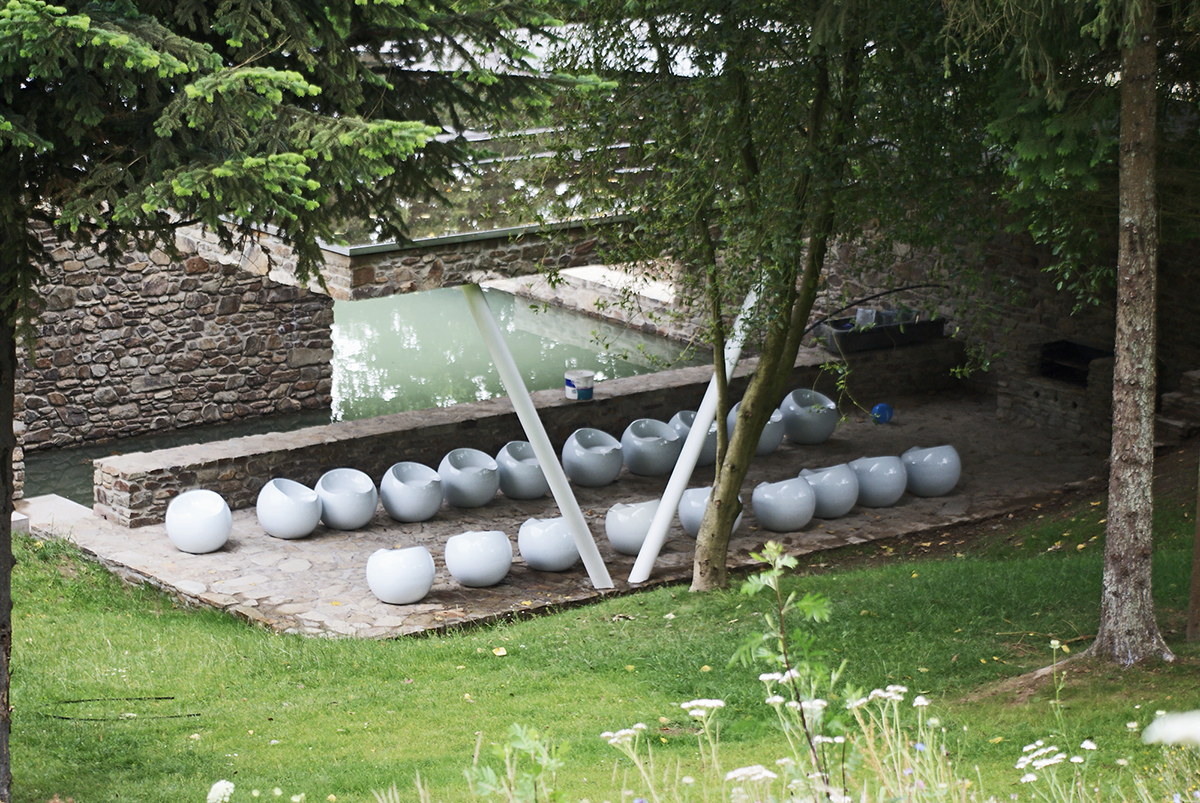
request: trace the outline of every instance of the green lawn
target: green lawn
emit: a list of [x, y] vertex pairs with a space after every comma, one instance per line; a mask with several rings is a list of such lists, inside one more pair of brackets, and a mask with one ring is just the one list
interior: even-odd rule
[[[210, 611], [183, 608], [152, 588], [129, 588], [61, 543], [16, 540], [13, 682], [15, 801], [140, 801], [203, 801], [212, 782], [225, 777], [237, 785], [234, 801], [251, 800], [251, 789], [307, 795], [306, 800], [375, 801], [371, 791], [397, 784], [404, 800], [417, 799], [412, 784], [417, 772], [435, 802], [469, 798], [464, 775], [481, 736], [485, 744], [501, 741], [513, 722], [535, 728], [568, 748], [558, 782], [567, 799], [620, 800], [620, 780], [631, 768], [598, 734], [644, 721], [660, 768], [676, 764], [691, 773], [699, 758], [692, 723], [679, 703], [696, 698], [722, 698], [722, 765], [770, 764], [782, 754], [757, 675], [768, 668], [729, 665], [737, 646], [761, 631], [770, 600], [733, 591], [696, 596], [683, 587], [661, 588], [529, 620], [383, 643], [279, 636]], [[1002, 800], [1015, 790], [1021, 746], [1050, 734], [1055, 684], [1002, 686], [1001, 682], [1050, 663], [1052, 637], [1079, 653], [1096, 627], [1103, 537], [1104, 500], [1087, 498], [967, 533], [950, 533], [813, 557], [786, 582], [790, 589], [821, 592], [833, 601], [830, 621], [800, 626], [832, 663], [847, 661], [845, 681], [865, 689], [900, 683], [931, 698], [955, 760], [972, 778], [977, 764], [987, 790]], [[1127, 723], [1147, 724], [1157, 710], [1200, 709], [1200, 649], [1182, 642], [1195, 514], [1194, 485], [1158, 501], [1154, 584], [1161, 622], [1180, 660], [1173, 665], [1120, 670], [1090, 662], [1072, 661], [1062, 693], [1069, 740], [1093, 739], [1102, 777], [1116, 777], [1118, 757], [1140, 768], [1159, 760], [1159, 750], [1144, 747]]]

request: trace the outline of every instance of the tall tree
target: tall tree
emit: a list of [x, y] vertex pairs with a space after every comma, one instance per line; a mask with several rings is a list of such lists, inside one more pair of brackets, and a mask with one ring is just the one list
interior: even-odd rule
[[[1086, 298], [1114, 285], [1117, 305], [1109, 500], [1100, 624], [1092, 654], [1127, 665], [1151, 658], [1173, 659], [1155, 621], [1151, 585], [1154, 413], [1156, 393], [1156, 284], [1158, 244], [1162, 227], [1173, 237], [1197, 233], [1195, 188], [1178, 178], [1189, 175], [1200, 145], [1194, 129], [1197, 87], [1196, 9], [1191, 3], [1120, 0], [1012, 2], [1005, 0], [951, 0], [952, 29], [965, 34], [969, 42], [995, 42], [1011, 63], [991, 129], [1014, 156], [1008, 164], [1016, 186], [1007, 196], [1037, 238], [1054, 246], [1063, 281]], [[1184, 168], [1166, 171], [1169, 202], [1160, 206], [1158, 162]], [[1116, 259], [1104, 266], [1104, 254], [1112, 252]]]
[[[55, 6], [38, 0], [8, 0], [0, 11], [0, 254], [0, 415], [11, 421], [18, 336], [38, 315], [37, 285], [48, 234], [115, 259], [129, 247], [174, 249], [174, 234], [181, 226], [204, 224], [230, 249], [256, 235], [256, 226], [270, 225], [295, 252], [301, 277], [314, 276], [320, 266], [319, 240], [336, 241], [338, 222], [353, 219], [384, 237], [403, 237], [403, 221], [396, 216], [397, 199], [434, 194], [437, 181], [466, 159], [466, 144], [451, 134], [527, 103], [541, 103], [545, 89], [508, 33], [519, 25], [536, 29], [551, 21], [532, 0], [494, 4], [476, 0], [331, 0], [322, 3], [195, 0], [71, 0]], [[13, 431], [7, 423], [0, 427], [0, 746], [0, 801], [10, 800], [8, 673], [12, 645], [11, 540]]]
[[[741, 507], [737, 497], [763, 427], [780, 402], [821, 284], [827, 251], [834, 236], [872, 226], [882, 242], [893, 236], [919, 247], [967, 220], [939, 214], [946, 208], [970, 209], [980, 167], [985, 164], [971, 82], [954, 83], [961, 64], [944, 71], [937, 39], [942, 25], [941, 3], [882, 0], [774, 2], [770, 0], [652, 0], [631, 5], [621, 0], [594, 0], [558, 56], [569, 71], [591, 71], [607, 82], [604, 90], [581, 95], [564, 112], [565, 148], [576, 191], [564, 194], [571, 211], [622, 212], [632, 217], [628, 255], [645, 263], [665, 256], [683, 269], [671, 277], [684, 297], [704, 309], [720, 395], [717, 413], [719, 453], [713, 489], [697, 541], [692, 589], [699, 591], [725, 586], [728, 538]], [[730, 402], [722, 355], [731, 313], [752, 287], [760, 298], [749, 325], [759, 362], [742, 400], [734, 432], [724, 431]]]

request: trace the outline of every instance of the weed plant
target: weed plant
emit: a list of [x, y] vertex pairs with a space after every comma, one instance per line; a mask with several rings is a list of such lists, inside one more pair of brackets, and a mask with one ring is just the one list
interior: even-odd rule
[[[261, 794], [372, 802], [373, 792], [395, 781], [403, 799], [414, 799], [418, 774], [428, 800], [453, 801], [472, 797], [462, 770], [506, 743], [514, 722], [561, 748], [554, 788], [567, 799], [611, 800], [641, 772], [597, 735], [639, 720], [648, 726], [637, 738], [654, 747], [657, 776], [701, 760], [701, 725], [679, 703], [720, 699], [719, 758], [725, 768], [752, 766], [774, 756], [780, 733], [756, 673], [729, 662], [748, 640], [761, 638], [778, 605], [733, 591], [693, 596], [682, 587], [663, 587], [533, 619], [387, 642], [317, 639], [275, 634], [209, 610], [195, 610], [152, 588], [126, 586], [64, 541], [16, 538], [12, 750], [16, 802], [43, 803], [55, 795], [79, 802], [201, 800], [217, 778], [235, 783], [234, 803]], [[1086, 502], [1064, 510], [1049, 508], [1016, 527], [1005, 522], [987, 539], [955, 545], [953, 533], [863, 548], [860, 568], [820, 569], [816, 558], [779, 576], [783, 596], [817, 594], [828, 602], [828, 621], [799, 621], [792, 630], [827, 667], [842, 667], [840, 686], [864, 689], [905, 686], [930, 702], [920, 713], [941, 723], [937, 733], [956, 768], [1000, 797], [1029, 794], [1013, 770], [1021, 747], [1041, 740], [1067, 750], [1089, 738], [1099, 746], [1088, 776], [1101, 789], [1166, 767], [1160, 749], [1142, 746], [1138, 733], [1157, 712], [1200, 708], [1196, 648], [1176, 642], [1186, 604], [1193, 524], [1183, 503], [1160, 503], [1156, 526], [1155, 595], [1164, 629], [1180, 660], [1174, 664], [1122, 670], [1078, 659], [1097, 622], [1104, 511]], [[1013, 680], [1048, 664], [1051, 638], [1060, 642], [1061, 683]], [[944, 542], [944, 560], [920, 559], [922, 545]]]

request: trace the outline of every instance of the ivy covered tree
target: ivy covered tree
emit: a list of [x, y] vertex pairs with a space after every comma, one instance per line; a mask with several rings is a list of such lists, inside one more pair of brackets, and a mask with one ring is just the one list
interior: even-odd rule
[[989, 130], [1011, 156], [1007, 166], [1011, 181], [1003, 195], [1036, 239], [1054, 248], [1061, 287], [1077, 293], [1084, 302], [1116, 289], [1112, 436], [1104, 571], [1099, 631], [1090, 651], [1099, 657], [1126, 665], [1152, 658], [1173, 659], [1156, 625], [1151, 584], [1157, 325], [1157, 255], [1161, 238], [1183, 239], [1200, 235], [1195, 168], [1200, 152], [1195, 103], [1200, 99], [1200, 53], [1195, 36], [1200, 10], [1191, 0], [1093, 0], [1089, 2], [981, 0], [952, 0], [950, 29], [961, 36], [966, 49], [987, 47], [1007, 64], [995, 73], [996, 100]]
[[[600, 76], [603, 90], [577, 95], [563, 108], [561, 153], [571, 174], [572, 190], [563, 194], [571, 213], [623, 213], [631, 219], [625, 244], [629, 259], [682, 266], [670, 276], [685, 302], [703, 310], [720, 393], [717, 416], [719, 452], [712, 495], [698, 536], [692, 588], [699, 591], [725, 586], [730, 530], [741, 508], [737, 499], [760, 433], [784, 394], [821, 282], [832, 239], [872, 229], [880, 246], [896, 240], [920, 247], [947, 241], [967, 229], [988, 163], [982, 140], [978, 84], [959, 63], [945, 68], [939, 37], [944, 22], [941, 2], [796, 0], [650, 0], [632, 5], [621, 0], [592, 0], [558, 53], [558, 67]], [[724, 428], [730, 401], [722, 358], [730, 320], [752, 287], [759, 299], [748, 326], [760, 362], [741, 401], [733, 433]]]
[[[11, 421], [18, 337], [39, 315], [38, 281], [48, 234], [115, 259], [128, 249], [173, 248], [179, 227], [203, 224], [233, 249], [268, 224], [294, 252], [301, 278], [315, 276], [320, 264], [319, 241], [335, 241], [340, 221], [357, 220], [383, 238], [403, 237], [398, 200], [428, 195], [467, 158], [467, 145], [453, 133], [543, 100], [547, 85], [525, 62], [526, 54], [509, 35], [518, 26], [536, 30], [552, 21], [534, 0], [493, 3], [476, 0], [271, 0], [102, 0], [52, 5], [41, 0], [7, 0], [0, 9], [0, 288], [0, 419]], [[0, 512], [0, 801], [10, 800], [8, 670], [12, 644], [11, 612], [12, 426], [0, 425], [0, 470], [4, 504]]]

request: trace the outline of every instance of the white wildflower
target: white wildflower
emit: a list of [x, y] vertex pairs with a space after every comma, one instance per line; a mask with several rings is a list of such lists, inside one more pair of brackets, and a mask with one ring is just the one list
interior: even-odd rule
[[1040, 770], [1047, 766], [1051, 766], [1062, 762], [1066, 758], [1065, 754], [1059, 753], [1056, 755], [1034, 761], [1033, 764], [1034, 769]]
[[868, 702], [868, 698], [862, 697], [864, 698], [851, 698], [846, 703], [846, 708], [852, 710], [862, 706]]
[[792, 758], [788, 757], [784, 757], [779, 759], [774, 763], [778, 766], [787, 767], [795, 766], [795, 762]]
[[783, 697], [779, 695], [773, 695], [766, 698], [765, 703], [771, 706], [777, 706], [782, 705], [785, 701]]
[[814, 714], [823, 711], [827, 706], [827, 701], [818, 698], [814, 699], [801, 701], [801, 706], [805, 712]]
[[694, 777], [690, 776], [683, 776], [679, 781], [685, 785], [694, 785], [695, 781]]
[[1126, 723], [1127, 729], [1134, 731], [1138, 730], [1138, 723], [1135, 721], [1131, 721]]
[[1097, 750], [1097, 746], [1092, 740], [1088, 739], [1083, 741], [1080, 745], [1081, 749], [1092, 751]]
[[235, 789], [235, 785], [230, 781], [222, 779], [213, 784], [207, 796], [207, 803], [228, 803]]
[[918, 695], [913, 702], [913, 707], [926, 707], [931, 704], [929, 699], [922, 695]]
[[734, 781], [737, 782], [755, 782], [767, 780], [773, 780], [778, 777], [775, 773], [767, 769], [761, 765], [753, 765], [729, 771], [724, 778], [726, 782]]
[[1121, 766], [1127, 766], [1129, 762], [1124, 758], [1118, 758], [1115, 763]]
[[886, 692], [894, 694], [906, 694], [908, 691], [907, 687], [900, 685], [890, 685], [886, 687]]
[[1037, 780], [1037, 776], [1032, 773], [1027, 773], [1020, 778], [1020, 783], [1029, 783]]
[[633, 730], [638, 731], [642, 731], [647, 729], [647, 725], [644, 723], [636, 723], [632, 728]]
[[690, 711], [694, 709], [717, 709], [725, 707], [724, 701], [717, 699], [698, 699], [679, 704], [681, 707]]
[[1156, 743], [1200, 746], [1200, 709], [1194, 711], [1164, 714], [1158, 717], [1146, 727], [1142, 734], [1142, 740], [1146, 743]]
[[783, 677], [779, 672], [770, 672], [761, 674], [760, 673], [759, 680], [764, 683], [777, 682], [781, 681]]
[[1050, 646], [1052, 650], [1058, 650], [1061, 646], [1061, 642], [1057, 639], [1052, 639], [1050, 642]]
[[1071, 757], [1070, 762], [1075, 764], [1079, 764], [1084, 762], [1083, 757], [1077, 755]]

